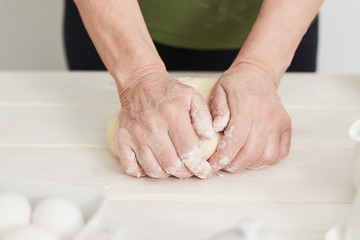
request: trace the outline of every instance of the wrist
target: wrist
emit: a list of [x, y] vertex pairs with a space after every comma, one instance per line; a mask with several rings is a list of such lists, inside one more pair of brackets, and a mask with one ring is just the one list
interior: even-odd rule
[[243, 56], [239, 55], [230, 67], [230, 69], [233, 68], [240, 68], [244, 66], [248, 67], [254, 71], [256, 71], [263, 75], [268, 80], [272, 82], [275, 86], [277, 88], [280, 83], [280, 81], [287, 68], [288, 67], [282, 67], [282, 65], [271, 62], [272, 63], [268, 63], [258, 58]]
[[154, 61], [150, 63], [146, 64], [129, 64], [129, 65], [125, 67], [121, 66], [115, 66], [115, 67], [112, 71], [108, 70], [114, 79], [117, 86], [119, 92], [123, 91], [134, 82], [139, 81], [140, 78], [141, 80], [145, 76], [155, 72], [166, 72], [166, 68], [163, 62], [161, 60], [159, 61]]
[[166, 76], [168, 76], [165, 66], [162, 64], [150, 64], [138, 68], [133, 70], [134, 71], [124, 73], [114, 76], [120, 100], [122, 100], [123, 96], [128, 95], [128, 93], [134, 91], [132, 90], [138, 89], [144, 87], [153, 82], [160, 80]]

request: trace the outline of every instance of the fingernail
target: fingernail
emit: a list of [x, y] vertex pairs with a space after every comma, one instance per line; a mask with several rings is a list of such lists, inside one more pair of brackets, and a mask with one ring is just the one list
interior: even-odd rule
[[212, 172], [213, 172], [212, 168], [208, 162], [206, 160], [203, 165], [201, 170], [197, 175], [198, 178], [203, 179], [207, 179], [211, 177], [212, 176]]
[[225, 114], [227, 115], [220, 115], [215, 118], [213, 122], [213, 128], [215, 132], [220, 132], [224, 130], [227, 125], [229, 121], [229, 114]]
[[252, 170], [259, 170], [268, 166], [269, 165], [261, 165], [263, 166], [255, 167], [247, 167], [247, 169]]

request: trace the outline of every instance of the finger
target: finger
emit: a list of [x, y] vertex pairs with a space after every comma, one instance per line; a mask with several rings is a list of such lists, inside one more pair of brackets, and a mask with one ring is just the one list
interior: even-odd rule
[[279, 145], [280, 137], [278, 133], [278, 131], [274, 132], [275, 133], [270, 134], [268, 138], [266, 143], [265, 148], [260, 159], [254, 163], [249, 166], [248, 169], [259, 169], [271, 164], [273, 164], [277, 162], [279, 157]]
[[224, 132], [224, 134], [220, 140], [216, 151], [209, 160], [209, 164], [210, 163], [214, 172], [219, 170], [223, 168], [229, 164], [235, 157], [240, 150], [246, 142], [251, 126], [251, 120], [248, 114], [232, 114], [232, 118], [230, 119], [229, 123]]
[[152, 152], [149, 147], [145, 146], [147, 147], [142, 147], [138, 149], [135, 153], [137, 159], [140, 165], [144, 170], [149, 177], [156, 178], [166, 178], [170, 175], [164, 171], [156, 160]]
[[122, 168], [125, 172], [126, 174], [137, 177], [146, 176], [145, 172], [138, 163], [134, 152], [130, 147], [124, 144], [118, 144], [117, 146], [118, 148], [120, 164]]
[[228, 124], [230, 117], [230, 111], [228, 106], [227, 97], [227, 96], [223, 88], [219, 85], [217, 85], [214, 90], [210, 98], [210, 108], [213, 121], [213, 127], [215, 132], [220, 132], [224, 131], [224, 130]]
[[290, 127], [288, 130], [282, 133], [280, 137], [279, 148], [279, 160], [283, 159], [287, 156], [288, 156], [290, 150], [291, 142], [292, 131]]
[[[210, 164], [206, 161], [205, 156], [201, 148], [200, 149], [199, 139], [190, 123], [189, 119], [179, 120], [185, 124], [174, 124], [173, 126], [169, 126], [169, 135], [172, 142], [180, 159], [191, 172], [196, 176], [202, 179], [208, 179], [212, 174], [212, 170]], [[169, 121], [175, 123], [177, 122], [171, 121]]]
[[215, 132], [212, 126], [212, 119], [209, 110], [205, 101], [200, 94], [196, 93], [193, 97], [191, 101], [190, 111], [190, 115], [193, 127], [195, 130], [198, 136], [204, 138], [208, 139], [212, 139], [215, 135]]
[[264, 132], [265, 127], [265, 123], [260, 123], [253, 122], [249, 135], [244, 146], [238, 153], [234, 159], [230, 164], [225, 167], [225, 170], [229, 172], [236, 173], [241, 171], [260, 159], [264, 150], [267, 139], [265, 131]]
[[129, 133], [126, 129], [117, 127], [116, 134], [116, 145], [118, 150], [119, 156], [120, 164], [123, 170], [129, 175], [138, 177], [142, 176], [146, 176], [146, 174], [137, 161], [135, 154], [132, 148], [130, 147], [133, 142], [132, 139], [131, 135]]
[[193, 175], [180, 159], [177, 154], [174, 147], [173, 143], [171, 141], [169, 136], [158, 137], [154, 138], [149, 145], [153, 153], [159, 164], [165, 172], [181, 179], [190, 177]]

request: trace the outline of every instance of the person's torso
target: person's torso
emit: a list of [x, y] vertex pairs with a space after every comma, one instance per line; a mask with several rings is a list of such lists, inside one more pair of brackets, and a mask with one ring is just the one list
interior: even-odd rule
[[258, 14], [262, 0], [138, 0], [144, 17], [153, 40], [171, 46], [195, 49], [204, 49], [208, 50], [217, 49], [236, 49], [241, 47], [245, 40]]

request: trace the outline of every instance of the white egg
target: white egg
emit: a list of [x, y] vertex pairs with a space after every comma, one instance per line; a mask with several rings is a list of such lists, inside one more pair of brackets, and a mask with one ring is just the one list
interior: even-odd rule
[[14, 227], [9, 229], [5, 231], [1, 237], [1, 240], [57, 240], [58, 238], [41, 227], [39, 226], [32, 225], [28, 225], [26, 226]]
[[48, 198], [41, 201], [35, 208], [33, 214], [33, 224], [41, 226], [53, 233], [61, 239], [70, 239], [74, 237], [81, 229], [84, 225], [84, 218], [79, 208], [72, 202], [68, 200], [57, 198]]
[[19, 194], [10, 192], [2, 192], [0, 195], [0, 233], [6, 229], [15, 226], [21, 225], [25, 225], [30, 223], [31, 211], [31, 206], [28, 200], [23, 196]]

